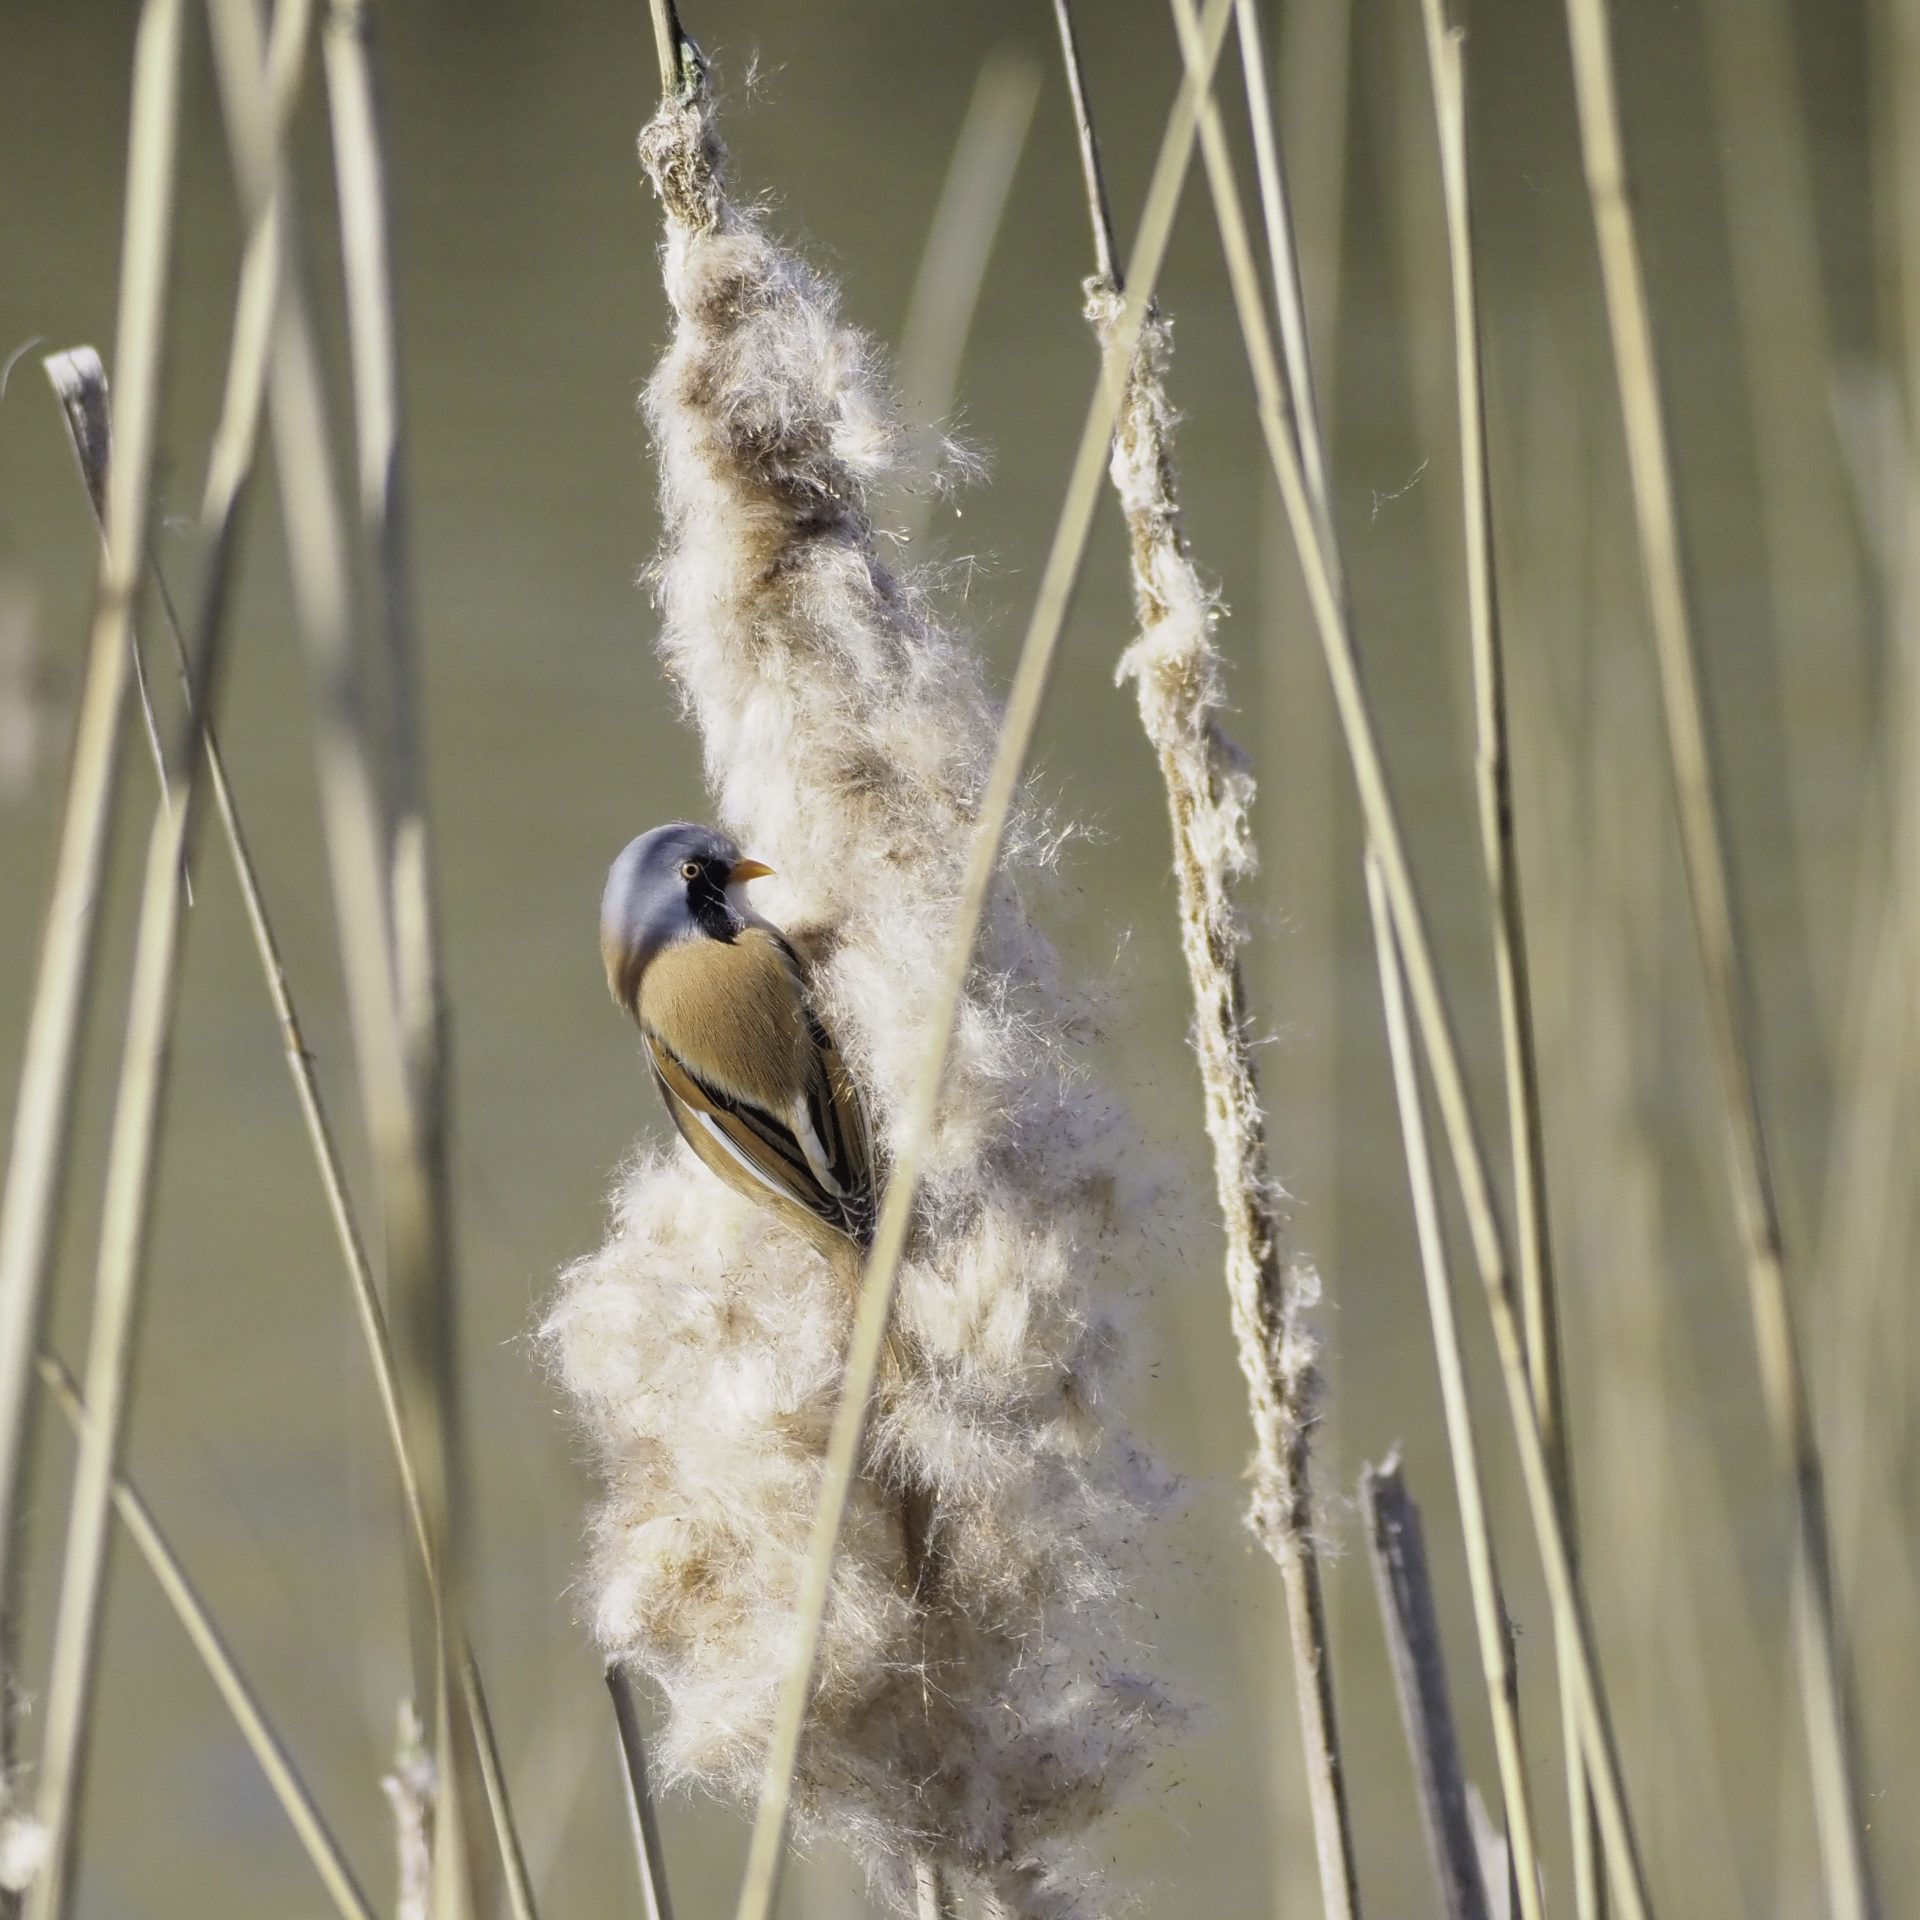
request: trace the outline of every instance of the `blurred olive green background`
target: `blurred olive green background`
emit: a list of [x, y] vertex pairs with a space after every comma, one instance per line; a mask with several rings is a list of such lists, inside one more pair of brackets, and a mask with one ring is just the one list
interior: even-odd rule
[[[632, 154], [656, 90], [645, 7], [437, 0], [380, 7], [408, 391], [417, 584], [454, 1025], [464, 1362], [478, 1516], [477, 1638], [549, 1916], [638, 1912], [598, 1669], [578, 1618], [587, 1485], [527, 1339], [558, 1267], [599, 1234], [612, 1171], [663, 1124], [608, 1002], [593, 939], [600, 876], [624, 840], [662, 818], [703, 812], [696, 747], [649, 652], [654, 482], [635, 399], [664, 338], [656, 216]], [[1615, 1682], [1635, 1799], [1667, 1913], [1814, 1911], [1817, 1882], [1787, 1673], [1785, 1504], [1770, 1468], [1660, 772], [1637, 569], [1559, 8], [1497, 0], [1467, 5], [1496, 476], [1580, 1478], [1601, 1643]], [[1615, 10], [1796, 1272], [1810, 1323], [1858, 848], [1878, 794], [1882, 646], [1868, 548], [1846, 486], [1834, 396], [1868, 388], [1880, 352], [1872, 25], [1854, 5], [1625, 0]], [[1316, 1470], [1363, 1888], [1375, 1915], [1433, 1912], [1353, 1495], [1359, 1467], [1400, 1443], [1426, 1510], [1466, 1741], [1493, 1789], [1443, 1437], [1359, 885], [1360, 840], [1199, 180], [1190, 188], [1163, 299], [1176, 319], [1183, 476], [1194, 548], [1229, 609], [1236, 729], [1264, 779], [1251, 958], [1279, 1169], [1324, 1289], [1328, 1394]], [[391, 1844], [379, 1783], [407, 1679], [402, 1540], [373, 1392], [223, 849], [203, 838], [130, 1461], [368, 1880], [390, 1898]], [[1045, 78], [966, 352], [963, 432], [991, 457], [992, 479], [934, 518], [954, 606], [1003, 675], [1018, 644], [1095, 371], [1078, 281], [1090, 263], [1051, 18], [1042, 0], [683, 0], [687, 26], [717, 60], [739, 183], [844, 284], [848, 315], [897, 344], [930, 213], [983, 60], [1030, 60]], [[1415, 0], [1269, 9], [1363, 654], [1491, 1142], [1501, 1143], [1497, 1048], [1472, 793], [1446, 281], [1432, 123]], [[0, 12], [0, 354], [36, 338], [0, 403], [0, 1084], [12, 1085], [49, 869], [95, 538], [38, 355], [82, 340], [110, 353], [132, 10], [9, 0]], [[1192, 1486], [1144, 1601], [1154, 1660], [1202, 1704], [1105, 1840], [1131, 1893], [1119, 1912], [1316, 1912], [1276, 1575], [1239, 1526], [1245, 1412], [1210, 1233], [1137, 1304], [1140, 1379], [1130, 1412]], [[1081, 969], [1109, 982], [1116, 1013], [1097, 1068], [1208, 1192], [1159, 787], [1130, 698], [1111, 685], [1129, 627], [1123, 544], [1104, 508], [1039, 743], [1041, 790], [1084, 829], [1055, 929]], [[117, 1556], [81, 1909], [89, 1915], [320, 1914], [324, 1899], [180, 1633], [129, 1552]], [[330, 923], [303, 683], [269, 479], [257, 493], [221, 727], [320, 1069], [345, 1131], [356, 1114]], [[173, 373], [157, 538], [178, 590], [195, 579], [192, 526], [237, 264], [226, 158], [204, 59], [196, 60], [182, 173]], [[1491, 1368], [1483, 1313], [1462, 1265], [1555, 1906], [1569, 1911], [1549, 1631]], [[1082, 33], [1118, 214], [1128, 232], [1175, 85], [1172, 33], [1155, 0], [1082, 0]], [[107, 1098], [123, 1014], [130, 859], [115, 871], [56, 1324], [76, 1357], [83, 1335]], [[1875, 1667], [1867, 1780], [1890, 1914], [1919, 1863], [1907, 1668]], [[732, 1811], [679, 1799], [664, 1814], [682, 1916], [726, 1910], [745, 1835]], [[302, 122], [309, 262], [340, 370], [323, 115]], [[64, 1512], [65, 1435], [47, 1429], [37, 1510], [44, 1598]], [[1610, 967], [1592, 926], [1617, 882], [1644, 909], [1633, 968]], [[790, 1885], [791, 1910], [853, 1911], [852, 1878], [826, 1849]], [[123, 852], [153, 804], [136, 736], [123, 789]], [[1844, 1356], [1815, 1372], [1822, 1408], [1859, 1408]], [[1693, 1452], [1664, 1445], [1657, 1408], [1682, 1403]], [[1900, 1413], [1887, 1473], [1910, 1484], [1912, 1424]]]

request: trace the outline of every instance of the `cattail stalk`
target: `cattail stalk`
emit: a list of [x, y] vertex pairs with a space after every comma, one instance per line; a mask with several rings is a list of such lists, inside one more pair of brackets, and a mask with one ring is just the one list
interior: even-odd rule
[[[948, 959], [932, 1011], [927, 1048], [901, 1134], [859, 1302], [798, 1611], [797, 1646], [769, 1749], [766, 1778], [738, 1911], [739, 1920], [769, 1920], [776, 1890], [790, 1795], [835, 1551], [860, 1450], [927, 1141], [933, 1128], [972, 952], [1090, 527], [1102, 459], [1120, 398], [1107, 379], [1090, 410], [981, 801]], [[1137, 343], [1190, 158], [1198, 108], [1223, 41], [1231, 0], [1213, 0], [1157, 159], [1129, 277], [1130, 290], [1114, 334], [1124, 364]], [[671, 65], [663, 43], [662, 73]]]
[[[1527, 1371], [1525, 1350], [1502, 1230], [1454, 1037], [1359, 672], [1345, 587], [1331, 521], [1316, 512], [1303, 471], [1295, 425], [1266, 316], [1229, 148], [1217, 112], [1202, 115], [1201, 142], [1243, 336], [1256, 386], [1260, 425], [1293, 530], [1362, 808], [1404, 960], [1416, 1023], [1430, 1066], [1494, 1327], [1530, 1507], [1557, 1616], [1570, 1623], [1587, 1760], [1595, 1779], [1610, 1871], [1627, 1920], [1643, 1920], [1649, 1909], [1581, 1593], [1559, 1514]], [[1189, 69], [1199, 55], [1191, 0], [1172, 0]]]
[[1140, 634], [1121, 661], [1119, 678], [1135, 682], [1143, 727], [1158, 757], [1172, 824], [1182, 943], [1195, 1010], [1193, 1029], [1226, 1244], [1227, 1288], [1240, 1364], [1248, 1385], [1256, 1440], [1251, 1527], [1281, 1570], [1325, 1909], [1331, 1920], [1358, 1912], [1357, 1888], [1333, 1695], [1332, 1662], [1318, 1556], [1309, 1464], [1315, 1378], [1312, 1340], [1301, 1315], [1317, 1284], [1287, 1249], [1279, 1188], [1268, 1167], [1265, 1118], [1255, 1079], [1239, 951], [1247, 935], [1232, 889], [1255, 865], [1251, 820], [1253, 785], [1244, 757], [1223, 732], [1223, 667], [1213, 636], [1215, 610], [1182, 534], [1172, 447], [1172, 409], [1164, 387], [1171, 329], [1152, 310], [1128, 361], [1116, 358], [1111, 327], [1122, 306], [1102, 173], [1067, 0], [1054, 6], [1073, 93], [1100, 273], [1088, 286], [1088, 310], [1110, 379], [1125, 382], [1109, 471], [1128, 524], [1133, 591]]
[[1851, 1692], [1833, 1583], [1824, 1479], [1786, 1280], [1784, 1245], [1752, 1059], [1753, 1030], [1720, 800], [1705, 717], [1651, 308], [1628, 189], [1610, 32], [1604, 0], [1568, 0], [1567, 11], [1583, 150], [1611, 332], [1682, 849], [1721, 1092], [1729, 1175], [1744, 1254], [1766, 1414], [1794, 1502], [1795, 1645], [1827, 1894], [1837, 1920], [1868, 1920], [1877, 1910], [1855, 1752]]
[[[1468, 161], [1468, 123], [1462, 30], [1451, 19], [1448, 0], [1423, 0], [1422, 14], [1439, 140], [1451, 283], [1476, 743], [1475, 764], [1483, 859], [1488, 879], [1512, 1169], [1521, 1307], [1529, 1376], [1571, 1558], [1578, 1550], [1552, 1254], [1539, 1071], [1514, 816], [1506, 682], [1493, 530]], [[1558, 1628], [1564, 1746], [1572, 1837], [1575, 1904], [1581, 1920], [1595, 1920], [1602, 1906], [1598, 1832], [1585, 1773], [1564, 1628]], [[1538, 1900], [1537, 1875], [1517, 1841], [1514, 1847], [1522, 1904]]]

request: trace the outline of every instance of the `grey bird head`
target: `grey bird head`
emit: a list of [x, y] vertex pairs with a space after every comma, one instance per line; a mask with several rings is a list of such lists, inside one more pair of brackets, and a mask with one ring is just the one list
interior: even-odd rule
[[641, 977], [653, 957], [674, 941], [698, 936], [731, 941], [747, 922], [728, 889], [772, 871], [758, 861], [743, 858], [734, 842], [715, 830], [695, 823], [676, 822], [653, 829], [628, 843], [610, 869], [601, 904], [601, 944], [609, 985], [617, 1004], [632, 1012]]

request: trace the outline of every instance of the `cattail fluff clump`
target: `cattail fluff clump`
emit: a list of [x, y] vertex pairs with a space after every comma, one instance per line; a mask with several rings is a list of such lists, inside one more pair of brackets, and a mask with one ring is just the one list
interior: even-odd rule
[[[905, 1366], [885, 1383], [839, 1558], [795, 1799], [801, 1831], [838, 1833], [888, 1891], [903, 1897], [914, 1861], [938, 1867], [1018, 1916], [1079, 1915], [1094, 1893], [1077, 1841], [1139, 1761], [1166, 1708], [1160, 1686], [1134, 1669], [1123, 1590], [1139, 1530], [1169, 1488], [1112, 1422], [1105, 1394], [1119, 1348], [1110, 1313], [1153, 1225], [1163, 1251], [1175, 1234], [1129, 1121], [1082, 1076], [1074, 1052], [1091, 1019], [1027, 914], [1053, 852], [1042, 821], [1017, 820], [981, 933], [894, 1314]], [[807, 958], [819, 1011], [867, 1093], [883, 1167], [925, 1049], [996, 725], [976, 655], [876, 553], [867, 500], [898, 473], [904, 448], [873, 347], [841, 322], [834, 290], [729, 198], [705, 94], [665, 106], [641, 138], [641, 156], [666, 211], [664, 266], [675, 331], [645, 400], [661, 464], [666, 543], [657, 571], [664, 665], [701, 733], [720, 824], [777, 875], [757, 897]], [[678, 1149], [641, 1154], [618, 1191], [608, 1243], [566, 1272], [543, 1334], [605, 1484], [592, 1524], [591, 1620], [604, 1651], [653, 1677], [666, 1703], [658, 1760], [667, 1776], [753, 1797], [793, 1639], [793, 1615], [850, 1328], [849, 1302], [816, 1251]], [[932, 1510], [924, 1558], [900, 1522], [908, 1497]]]
[[[1223, 731], [1222, 661], [1214, 637], [1218, 604], [1199, 576], [1182, 534], [1172, 456], [1174, 414], [1164, 386], [1171, 332], [1164, 316], [1149, 310], [1123, 390], [1109, 467], [1126, 518], [1139, 635], [1120, 660], [1117, 679], [1135, 683], [1142, 723], [1160, 763], [1171, 816], [1183, 947], [1195, 1004], [1194, 1043], [1201, 1071], [1223, 1225], [1230, 1310], [1256, 1432], [1250, 1526], [1270, 1554], [1284, 1563], [1310, 1547], [1313, 1516], [1306, 1467], [1316, 1381], [1315, 1352], [1302, 1315], [1318, 1296], [1317, 1277], [1284, 1245], [1283, 1194], [1269, 1172], [1263, 1114], [1254, 1077], [1238, 954], [1246, 933], [1232, 891], [1255, 867], [1251, 819], [1255, 785], [1244, 756]], [[1110, 353], [1125, 303], [1109, 281], [1089, 281], [1087, 316], [1104, 353]]]

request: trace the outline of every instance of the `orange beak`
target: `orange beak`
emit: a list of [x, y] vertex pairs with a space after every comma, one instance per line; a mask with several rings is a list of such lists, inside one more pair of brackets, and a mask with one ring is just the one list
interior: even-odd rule
[[728, 885], [764, 877], [773, 877], [774, 870], [757, 860], [748, 858], [738, 861], [732, 868], [728, 877]]

